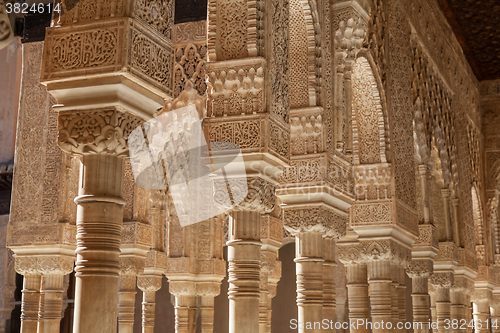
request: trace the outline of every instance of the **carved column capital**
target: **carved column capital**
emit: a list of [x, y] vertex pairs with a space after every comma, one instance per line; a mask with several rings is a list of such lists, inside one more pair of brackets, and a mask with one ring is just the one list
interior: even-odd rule
[[454, 282], [454, 274], [451, 272], [436, 272], [431, 275], [431, 276], [429, 280], [430, 284], [431, 284], [435, 287], [446, 288], [450, 288], [453, 286]]
[[471, 295], [471, 301], [474, 303], [487, 303], [489, 304], [492, 298], [492, 291], [491, 289], [483, 288], [476, 288], [472, 294]]
[[326, 237], [331, 237], [337, 240], [346, 234], [346, 228], [348, 217], [345, 215], [327, 207], [324, 205], [315, 206], [294, 207], [287, 209], [285, 205], [283, 216], [284, 216], [284, 225], [285, 229], [293, 234], [308, 232], [317, 232], [322, 234]]
[[65, 275], [70, 273], [73, 271], [74, 263], [74, 259], [72, 256], [56, 255], [31, 255], [27, 256], [15, 255], [15, 268], [16, 272], [22, 275], [32, 275], [39, 274], [43, 275], [50, 274], [60, 274]]
[[425, 260], [412, 260], [409, 266], [406, 271], [408, 275], [410, 278], [421, 277], [429, 278], [432, 275], [433, 271], [433, 264], [432, 260], [428, 260], [424, 259]]
[[351, 265], [363, 263], [364, 261], [363, 257], [360, 251], [359, 244], [357, 243], [341, 243], [337, 243], [338, 248], [337, 253], [339, 261], [345, 265]]
[[207, 296], [214, 297], [220, 294], [220, 282], [197, 282], [195, 288], [197, 297], [198, 296], [203, 296], [201, 297]]
[[115, 107], [103, 108], [105, 109], [89, 110], [61, 111], [59, 115], [58, 129], [59, 129], [58, 145], [65, 151], [72, 154], [82, 155], [87, 154], [110, 154], [127, 157], [129, 148], [127, 142], [129, 135], [132, 131], [143, 123], [142, 119], [130, 113], [121, 110]]
[[410, 263], [411, 259], [411, 250], [405, 246], [400, 243], [390, 239], [384, 239], [380, 240], [364, 240], [360, 241], [360, 251], [365, 261], [368, 262], [376, 260], [385, 260], [403, 267], [407, 267]]
[[137, 279], [137, 285], [140, 290], [144, 292], [155, 292], [159, 290], [161, 288], [162, 284], [162, 275], [151, 275], [147, 274], [149, 275], [140, 275]]
[[458, 292], [470, 294], [474, 291], [474, 282], [468, 276], [462, 275], [456, 275], [455, 273], [454, 280], [452, 290]]
[[237, 204], [231, 209], [234, 211], [251, 211], [258, 212], [262, 214], [273, 212], [276, 203], [275, 192], [275, 186], [269, 182], [260, 178], [252, 177], [246, 178], [230, 179], [231, 188], [230, 198], [231, 202], [228, 202], [226, 194], [228, 190], [226, 179], [217, 179], [214, 183], [214, 196], [215, 204], [221, 207], [227, 208], [231, 207], [233, 202]]
[[193, 281], [175, 281], [169, 280], [169, 291], [172, 295], [177, 296], [185, 295], [189, 295], [193, 296], [196, 295], [196, 283]]

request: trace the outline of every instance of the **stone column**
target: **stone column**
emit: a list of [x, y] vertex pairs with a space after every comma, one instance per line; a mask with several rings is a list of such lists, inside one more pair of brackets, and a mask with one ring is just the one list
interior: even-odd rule
[[492, 291], [485, 288], [477, 288], [477, 284], [476, 289], [472, 296], [472, 300], [474, 304], [474, 311], [473, 313], [475, 325], [474, 333], [482, 333], [491, 332], [490, 311], [490, 305], [492, 297]]
[[[323, 307], [322, 318], [334, 323], [336, 322], [336, 271], [337, 265], [335, 259], [335, 246], [336, 248], [335, 240], [331, 238], [323, 238], [323, 260], [324, 258], [323, 267]], [[323, 330], [325, 332], [335, 332], [334, 326]]]
[[495, 294], [492, 295], [491, 310], [492, 310], [491, 315], [491, 329], [492, 333], [500, 333], [500, 294], [493, 293]]
[[171, 294], [175, 296], [175, 333], [196, 333], [196, 314], [197, 310], [196, 287], [195, 283], [191, 281], [175, 281], [169, 280], [169, 290]]
[[122, 197], [123, 167], [123, 160], [115, 155], [99, 155], [84, 155], [82, 159], [82, 165], [79, 196], [74, 200], [78, 204], [77, 213], [77, 256], [76, 269], [74, 328], [74, 333], [93, 332], [116, 332], [117, 326], [117, 320], [119, 277], [119, 263], [121, 232], [123, 217], [123, 207], [125, 203]]
[[[43, 275], [43, 285], [41, 289], [41, 296], [39, 312], [39, 321], [38, 332], [51, 333], [59, 333], [60, 329], [60, 322], [62, 318], [63, 300], [66, 290], [64, 287], [64, 277], [73, 271], [73, 258], [66, 258], [67, 263], [61, 263], [59, 260], [60, 269], [52, 269]], [[58, 262], [57, 258], [47, 259], [53, 262]]]
[[137, 281], [137, 285], [143, 293], [142, 312], [142, 333], [154, 333], [155, 315], [156, 303], [155, 299], [156, 293], [162, 286], [162, 276], [160, 272], [160, 275], [142, 275], [138, 277]]
[[370, 301], [372, 328], [372, 332], [377, 333], [382, 333], [391, 332], [392, 330], [387, 329], [387, 323], [391, 321], [391, 289], [392, 285], [391, 274], [391, 263], [387, 260], [375, 260], [371, 261], [368, 261], [369, 273]]
[[[398, 321], [404, 323], [406, 322], [406, 285], [405, 280], [406, 282], [406, 273], [404, 268], [400, 267], [399, 268], [399, 284], [397, 288], [398, 298], [398, 310], [399, 312]], [[406, 331], [403, 327], [400, 332], [404, 332]]]
[[143, 291], [142, 314], [142, 333], [154, 333], [155, 317], [155, 309], [156, 305], [155, 296], [157, 291], [161, 288], [162, 284], [163, 273], [167, 267], [167, 258], [166, 253], [152, 249], [147, 254], [144, 271], [137, 279], [137, 285], [140, 290]]
[[391, 264], [391, 277], [392, 281], [391, 288], [391, 320], [393, 324], [392, 328], [393, 327], [395, 331], [400, 332], [396, 327], [399, 317], [399, 296], [398, 292], [399, 282], [399, 269], [398, 265]]
[[430, 302], [430, 296], [428, 290], [428, 280], [433, 270], [433, 265], [432, 260], [413, 260], [407, 271], [408, 275], [412, 278], [412, 295], [413, 317], [413, 323], [419, 323], [415, 328], [415, 333], [429, 333], [429, 320], [431, 319], [430, 310], [431, 305]]
[[216, 282], [198, 283], [196, 287], [198, 295], [200, 299], [200, 304], [199, 308], [201, 320], [201, 333], [213, 333], [214, 317], [214, 298], [220, 294], [220, 282]]
[[368, 290], [368, 278], [367, 265], [364, 263], [354, 263], [350, 264], [345, 264], [347, 269], [347, 277], [348, 300], [349, 310], [348, 317], [350, 322], [364, 321], [365, 325], [358, 326], [350, 331], [354, 333], [363, 333], [368, 332], [366, 324], [370, 317], [370, 306]]
[[[472, 288], [471, 284], [473, 283], [467, 276], [459, 275], [455, 275], [454, 280], [454, 284], [451, 289], [450, 293], [451, 307], [451, 314], [452, 322], [454, 319], [458, 323], [458, 327], [454, 328], [452, 326], [451, 332], [459, 333], [461, 331], [460, 327], [464, 322], [467, 324], [469, 323], [466, 321], [467, 317], [468, 306], [466, 304], [466, 295], [470, 294]], [[468, 325], [464, 325], [465, 328]]]
[[434, 273], [430, 278], [430, 282], [435, 288], [436, 315], [436, 319], [438, 323], [438, 327], [437, 332], [443, 333], [446, 332], [445, 327], [450, 319], [451, 321], [451, 310], [450, 289], [453, 284], [453, 273], [434, 272]]
[[135, 308], [136, 282], [136, 274], [120, 274], [119, 282], [118, 305], [118, 323], [119, 333], [133, 333], [134, 321]]
[[281, 277], [281, 263], [278, 259], [278, 253], [283, 241], [283, 223], [279, 216], [281, 210], [278, 204], [270, 214], [261, 215], [261, 230], [260, 232], [262, 245], [261, 250], [260, 295], [259, 320], [259, 333], [271, 333], [272, 306], [272, 299], [276, 294], [277, 284]]
[[229, 264], [228, 275], [229, 288], [228, 292], [229, 298], [229, 333], [252, 333], [259, 332], [260, 268], [261, 247], [260, 236], [260, 213], [255, 211], [236, 211], [231, 213], [230, 220], [230, 235], [227, 243], [228, 247], [228, 260]]
[[[150, 224], [142, 223], [135, 221], [128, 221], [123, 223], [121, 238], [120, 271], [118, 301], [118, 323], [119, 333], [133, 333], [134, 327], [135, 304], [136, 286], [136, 277], [144, 271], [145, 263], [148, 251], [152, 245], [152, 229]], [[161, 230], [157, 230], [156, 233], [161, 233]]]
[[[298, 311], [298, 322], [311, 323], [317, 323], [322, 321], [323, 291], [323, 253], [322, 234], [313, 232], [296, 233], [296, 256], [295, 260], [296, 266], [297, 301]], [[299, 329], [299, 332], [322, 332], [321, 327], [315, 327], [312, 329]]]
[[39, 306], [40, 298], [41, 276], [38, 274], [25, 274], [24, 276], [22, 293], [21, 314], [21, 333], [30, 333], [37, 332]]

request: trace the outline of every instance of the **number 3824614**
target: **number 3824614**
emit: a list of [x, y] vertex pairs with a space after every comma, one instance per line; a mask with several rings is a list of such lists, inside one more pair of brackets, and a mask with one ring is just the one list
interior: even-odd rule
[[45, 4], [41, 3], [35, 4], [30, 5], [26, 3], [6, 3], [5, 5], [6, 13], [8, 14], [12, 13], [19, 14], [49, 14], [54, 12], [61, 13], [61, 4], [60, 2], [54, 5], [50, 3]]

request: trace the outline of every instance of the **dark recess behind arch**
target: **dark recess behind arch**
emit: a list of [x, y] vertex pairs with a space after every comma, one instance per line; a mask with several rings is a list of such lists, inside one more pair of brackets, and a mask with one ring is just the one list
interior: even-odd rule
[[207, 0], [175, 0], [175, 24], [180, 23], [191, 22], [203, 20], [207, 20]]

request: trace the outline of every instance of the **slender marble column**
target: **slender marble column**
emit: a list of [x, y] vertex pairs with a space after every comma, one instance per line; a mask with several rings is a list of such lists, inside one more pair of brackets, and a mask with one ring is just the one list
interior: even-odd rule
[[206, 296], [201, 296], [200, 317], [201, 315], [201, 333], [213, 333], [214, 317], [214, 299], [215, 295], [208, 295]]
[[458, 324], [457, 326], [451, 326], [451, 333], [458, 333], [461, 331], [460, 326], [465, 322], [466, 318], [466, 310], [464, 293], [467, 291], [463, 290], [465, 289], [452, 287], [450, 294], [451, 306], [451, 315], [452, 323], [455, 319]]
[[[347, 264], [347, 279], [348, 299], [349, 311], [348, 316], [350, 322], [358, 322], [363, 321], [365, 324], [369, 319], [369, 311], [370, 307], [369, 300], [367, 274], [367, 264]], [[368, 332], [366, 325], [362, 325], [360, 326], [355, 326], [351, 331], [351, 333], [364, 333]]]
[[433, 264], [431, 260], [419, 260], [421, 261], [414, 260], [407, 271], [408, 275], [412, 278], [412, 296], [413, 318], [413, 323], [417, 323], [414, 327], [414, 333], [429, 333], [429, 322], [431, 318], [430, 309], [431, 305], [428, 284], [428, 277], [432, 274]]
[[116, 333], [117, 325], [120, 242], [124, 200], [122, 198], [123, 168], [123, 160], [115, 155], [107, 154], [99, 155], [83, 155], [79, 195], [75, 200], [78, 206], [77, 211], [77, 259], [75, 271], [76, 282], [74, 322], [74, 333], [100, 332], [105, 333]]
[[370, 300], [372, 327], [372, 333], [382, 333], [391, 332], [393, 331], [387, 328], [387, 322], [391, 322], [391, 286], [392, 282], [391, 277], [391, 265], [390, 261], [380, 260], [374, 260], [369, 262], [369, 276], [370, 296]]
[[[295, 260], [296, 265], [298, 322], [309, 323], [320, 323], [322, 319], [323, 293], [323, 277], [322, 238], [322, 234], [313, 232], [296, 233], [296, 256]], [[310, 324], [314, 327], [308, 330], [307, 326], [298, 330], [301, 333], [316, 333], [323, 332], [320, 325]]]
[[450, 287], [446, 287], [436, 286], [436, 315], [438, 324], [438, 328], [437, 332], [442, 333], [449, 332], [444, 328], [448, 325], [448, 320], [451, 320], [451, 310], [450, 291]]
[[41, 277], [40, 275], [24, 275], [22, 295], [21, 312], [21, 333], [30, 333], [37, 332], [38, 317], [40, 297]]
[[242, 210], [232, 212], [230, 218], [230, 237], [227, 243], [228, 247], [228, 260], [229, 264], [228, 275], [229, 288], [228, 292], [229, 298], [229, 333], [254, 333], [259, 332], [260, 270], [261, 249], [260, 234], [260, 212]]
[[490, 300], [486, 298], [482, 298], [484, 299], [479, 300], [474, 303], [474, 310], [473, 317], [474, 315], [475, 328], [474, 333], [483, 333], [490, 332], [491, 325], [490, 320], [490, 307], [489, 309]]
[[[327, 319], [330, 322], [336, 323], [336, 285], [335, 281], [336, 275], [335, 248], [335, 239], [326, 237], [328, 238], [323, 238], [323, 257], [324, 261], [323, 266], [323, 319]], [[323, 330], [323, 332], [335, 332], [334, 326]]]
[[133, 333], [134, 329], [135, 302], [136, 290], [136, 275], [122, 274], [121, 273], [119, 283], [118, 310], [118, 323], [119, 333]]
[[43, 287], [41, 291], [42, 298], [41, 296], [39, 319], [39, 326], [38, 333], [59, 333], [60, 329], [60, 323], [63, 304], [64, 282], [64, 274], [48, 274], [43, 276], [44, 280]]
[[137, 284], [139, 289], [143, 292], [142, 313], [142, 333], [154, 333], [155, 314], [156, 304], [155, 297], [157, 291], [161, 288], [162, 282], [162, 275], [161, 274], [157, 275], [142, 275], [137, 278]]
[[391, 316], [392, 326], [395, 332], [402, 332], [396, 326], [399, 319], [399, 296], [398, 292], [399, 282], [399, 267], [395, 264], [391, 264], [391, 277], [392, 281], [391, 288]]
[[500, 333], [500, 301], [499, 297], [494, 295], [491, 309], [492, 310], [491, 315], [491, 329], [492, 333]]
[[[406, 322], [406, 273], [404, 268], [400, 267], [399, 268], [399, 284], [397, 289], [398, 295], [398, 308], [399, 312], [398, 321], [404, 323]], [[403, 327], [400, 332], [404, 332], [406, 331]]]
[[188, 295], [183, 294], [175, 296], [175, 333], [196, 333], [196, 313], [197, 309], [196, 296], [194, 295]]

